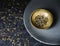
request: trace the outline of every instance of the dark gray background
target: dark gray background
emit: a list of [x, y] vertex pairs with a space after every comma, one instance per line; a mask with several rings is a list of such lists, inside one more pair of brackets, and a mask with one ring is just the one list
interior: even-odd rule
[[[49, 46], [51, 45], [46, 45], [35, 40], [29, 35], [24, 26], [23, 21], [23, 17], [24, 11], [26, 7], [31, 0], [0, 0], [0, 46], [12, 46], [13, 45], [14, 46], [19, 46], [17, 44], [21, 43], [21, 46], [24, 46], [24, 42], [26, 42], [26, 46], [28, 46], [28, 42], [29, 40], [29, 46]], [[9, 37], [9, 35], [12, 40], [11, 42], [10, 40], [3, 40], [3, 37], [5, 39], [6, 38], [7, 39]], [[14, 40], [16, 41], [16, 44], [14, 44], [16, 45], [12, 44], [12, 42]], [[21, 38], [19, 39], [19, 43], [18, 41], [17, 43], [17, 38]], [[1, 19], [4, 15], [6, 17], [2, 19]], [[14, 12], [15, 14], [16, 15], [13, 14]], [[28, 40], [28, 41], [26, 40], [27, 38]], [[17, 20], [16, 18], [17, 15]], [[16, 24], [13, 23], [15, 22]], [[18, 35], [19, 33], [19, 37]], [[8, 19], [7, 20], [7, 18], [8, 18]], [[11, 21], [10, 22], [10, 20], [11, 20]], [[15, 20], [16, 20], [17, 21], [15, 21]], [[9, 29], [9, 30], [8, 31], [8, 29]]]

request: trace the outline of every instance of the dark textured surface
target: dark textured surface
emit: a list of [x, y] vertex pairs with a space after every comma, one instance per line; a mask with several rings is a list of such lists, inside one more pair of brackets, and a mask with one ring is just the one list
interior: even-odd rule
[[23, 15], [25, 7], [26, 7], [30, 0], [0, 0], [0, 46], [48, 46], [38, 42], [31, 37], [27, 32], [24, 26], [23, 21]]

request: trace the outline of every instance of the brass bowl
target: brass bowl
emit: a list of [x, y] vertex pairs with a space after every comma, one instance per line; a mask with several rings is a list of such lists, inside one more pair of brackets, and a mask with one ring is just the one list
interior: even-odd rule
[[34, 11], [33, 11], [31, 15], [31, 22], [34, 27], [41, 29], [48, 29], [50, 26], [51, 28], [51, 26], [53, 22], [53, 16], [51, 12], [45, 9], [38, 9]]
[[[60, 5], [59, 5], [60, 4], [60, 0], [47, 0], [45, 1], [45, 0], [33, 0], [28, 4], [28, 6], [25, 8], [25, 11], [24, 11], [23, 22], [24, 22], [25, 27], [27, 31], [31, 35], [31, 37], [33, 37], [36, 40], [39, 41], [40, 43], [43, 43], [43, 44], [54, 45], [55, 46], [55, 45], [57, 46], [60, 45]], [[35, 22], [31, 20], [36, 20], [31, 18], [36, 18], [32, 16], [35, 16], [34, 14], [37, 14], [38, 13], [40, 16], [41, 12], [45, 15], [48, 14], [47, 17], [48, 18], [48, 22], [47, 22], [48, 23], [47, 25], [51, 25], [46, 28], [45, 28], [44, 29], [38, 26], [37, 28], [32, 22]], [[45, 11], [45, 12], [42, 12], [42, 9], [43, 9], [43, 11]], [[38, 13], [38, 11], [40, 11], [40, 13]], [[37, 8], [40, 8], [40, 9], [37, 9]], [[44, 8], [47, 8], [47, 9], [44, 9]], [[35, 9], [37, 9], [36, 11]], [[43, 13], [46, 13], [46, 14]], [[51, 21], [53, 21], [51, 22]], [[54, 23], [52, 24], [52, 23]], [[49, 10], [48, 9], [49, 9]], [[33, 11], [33, 12], [32, 12]], [[51, 12], [50, 11], [51, 11]], [[37, 13], [36, 12], [37, 12]], [[37, 16], [37, 15], [36, 16]], [[50, 23], [51, 23], [51, 24]], [[46, 25], [46, 24], [45, 25]], [[39, 28], [38, 27], [39, 27]], [[50, 27], [50, 28], [49, 28]], [[47, 29], [48, 28], [48, 29]]]

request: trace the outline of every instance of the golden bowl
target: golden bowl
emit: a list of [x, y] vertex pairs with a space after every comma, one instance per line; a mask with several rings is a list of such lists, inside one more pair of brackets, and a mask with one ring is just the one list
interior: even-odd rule
[[33, 11], [31, 15], [31, 22], [34, 27], [41, 29], [48, 29], [50, 26], [51, 28], [51, 26], [53, 22], [53, 16], [51, 12], [45, 9], [38, 9], [34, 11]]

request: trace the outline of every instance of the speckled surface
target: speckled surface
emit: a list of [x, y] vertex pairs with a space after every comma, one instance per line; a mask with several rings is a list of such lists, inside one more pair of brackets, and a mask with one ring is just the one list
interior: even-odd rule
[[[25, 28], [23, 23], [23, 13], [24, 13], [24, 10], [27, 5], [29, 3], [30, 0], [0, 0], [0, 46], [47, 46], [47, 45], [44, 45], [44, 44], [38, 42], [39, 42], [33, 39], [28, 33]], [[49, 45], [48, 46], [49, 46]]]

